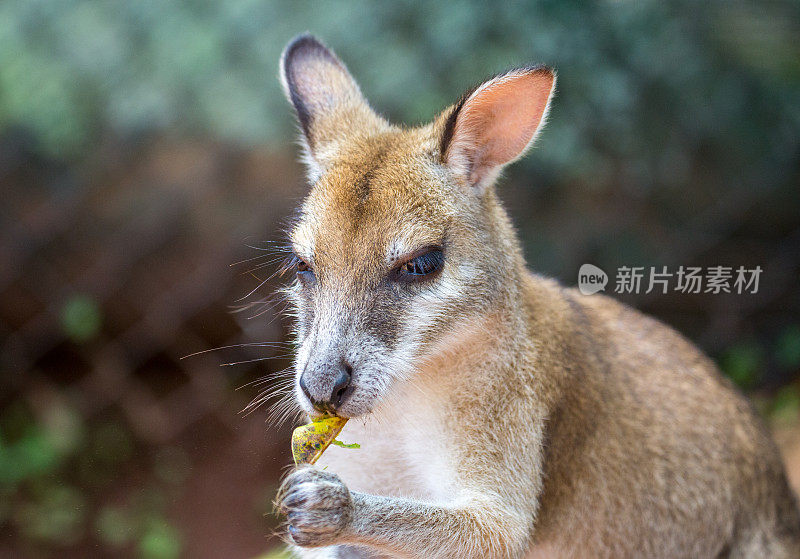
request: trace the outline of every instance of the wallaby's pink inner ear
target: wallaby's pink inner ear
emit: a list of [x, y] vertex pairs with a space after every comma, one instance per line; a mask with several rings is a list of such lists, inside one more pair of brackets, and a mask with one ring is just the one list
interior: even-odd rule
[[551, 69], [544, 67], [515, 70], [487, 81], [463, 99], [455, 109], [446, 126], [442, 148], [444, 162], [473, 185], [483, 188], [494, 180], [502, 167], [522, 155], [535, 138], [545, 119], [555, 82], [555, 75]]

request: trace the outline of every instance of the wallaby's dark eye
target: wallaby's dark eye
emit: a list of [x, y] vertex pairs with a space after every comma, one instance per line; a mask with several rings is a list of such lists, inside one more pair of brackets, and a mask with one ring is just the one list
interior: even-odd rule
[[395, 276], [398, 281], [408, 281], [410, 282], [419, 281], [434, 274], [440, 270], [444, 262], [443, 250], [437, 248], [433, 248], [416, 256], [405, 262], [398, 268], [396, 269]]
[[296, 263], [295, 265], [297, 272], [304, 272], [311, 271], [311, 269], [309, 265], [303, 260], [298, 257], [296, 257]]
[[294, 271], [299, 279], [304, 281], [313, 278], [314, 274], [310, 265], [303, 259], [295, 255], [291, 255], [286, 261], [280, 273], [282, 275], [287, 272]]

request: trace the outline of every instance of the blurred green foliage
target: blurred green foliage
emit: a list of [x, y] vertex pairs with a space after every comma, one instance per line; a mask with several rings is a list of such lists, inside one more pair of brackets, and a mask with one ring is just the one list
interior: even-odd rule
[[[482, 78], [509, 67], [539, 62], [553, 65], [559, 72], [558, 92], [547, 130], [530, 156], [508, 173], [538, 189], [565, 190], [578, 184], [583, 191], [609, 192], [658, 204], [660, 226], [680, 227], [714, 202], [730, 196], [732, 207], [743, 207], [754, 198], [771, 201], [769, 218], [779, 227], [791, 227], [796, 213], [800, 117], [800, 16], [800, 4], [794, 1], [662, 2], [656, 0], [585, 2], [544, 0], [508, 3], [461, 0], [449, 2], [312, 2], [281, 0], [126, 2], [119, 0], [20, 0], [0, 3], [0, 128], [27, 130], [36, 149], [52, 157], [83, 158], [108, 137], [133, 138], [145, 133], [203, 137], [244, 146], [263, 144], [288, 148], [295, 133], [291, 113], [277, 82], [279, 53], [292, 36], [307, 30], [319, 35], [345, 60], [375, 108], [397, 122], [425, 122]], [[601, 222], [609, 216], [587, 215], [595, 240], [587, 255], [601, 264], [649, 264], [664, 251], [632, 223], [611, 228]], [[529, 262], [544, 274], [572, 278], [582, 255], [566, 253], [565, 237], [580, 234], [518, 219]], [[71, 323], [75, 337], [92, 335], [89, 307], [80, 307], [84, 320]], [[517, 198], [516, 208], [532, 203], [532, 198]]]
[[99, 307], [96, 301], [89, 297], [81, 295], [75, 295], [66, 301], [63, 307], [61, 315], [62, 328], [67, 336], [74, 341], [79, 342], [85, 342], [90, 340], [98, 334], [102, 323], [101, 312]]
[[78, 414], [62, 400], [50, 402], [48, 406], [35, 410], [18, 400], [0, 412], [0, 526], [8, 522], [24, 537], [43, 546], [65, 547], [93, 537], [110, 549], [122, 549], [134, 545], [143, 559], [172, 559], [179, 556], [182, 548], [181, 537], [165, 518], [165, 495], [176, 482], [185, 478], [191, 465], [181, 450], [165, 446], [154, 453], [155, 470], [160, 473], [165, 485], [141, 487], [125, 505], [105, 505], [96, 510], [88, 501], [97, 497], [96, 492], [107, 490], [120, 483], [120, 472], [134, 457], [130, 431], [113, 418], [85, 425]]
[[[765, 380], [762, 376], [768, 368], [770, 358], [774, 360], [774, 366], [779, 370], [790, 372], [800, 371], [800, 324], [791, 324], [779, 332], [771, 347], [762, 340], [742, 340], [723, 352], [719, 359], [719, 363], [724, 373], [743, 389], [749, 389], [759, 385]], [[783, 397], [783, 401], [790, 401]]]
[[800, 420], [800, 391], [796, 384], [790, 384], [781, 388], [773, 399], [769, 412], [772, 420], [777, 425], [783, 427], [791, 427], [796, 426]]
[[180, 536], [175, 529], [165, 522], [152, 522], [147, 528], [140, 542], [139, 546], [143, 559], [175, 559], [180, 556], [181, 546]]
[[757, 342], [743, 342], [731, 348], [724, 353], [720, 360], [720, 366], [727, 376], [742, 388], [750, 388], [760, 380], [758, 376], [764, 368], [765, 355], [762, 347]]
[[787, 369], [800, 369], [800, 324], [793, 324], [785, 329], [778, 339], [776, 350], [776, 355], [779, 365]]
[[797, 142], [796, 131], [800, 122], [800, 46], [794, 39], [800, 32], [797, 2], [661, 2], [654, 0], [597, 3], [550, 1], [499, 3], [465, 0], [450, 2], [300, 2], [284, 0], [184, 1], [59, 1], [27, 0], [0, 3], [0, 126], [21, 125], [33, 131], [42, 150], [57, 155], [84, 153], [104, 133], [134, 134], [141, 131], [171, 129], [244, 143], [285, 141], [292, 123], [276, 79], [277, 62], [281, 49], [294, 34], [307, 30], [317, 33], [343, 57], [376, 107], [396, 119], [414, 122], [425, 121], [478, 79], [510, 66], [544, 61], [560, 70], [559, 98], [536, 162], [565, 178], [592, 177], [595, 184], [614, 171], [618, 161], [627, 161], [625, 172], [636, 185], [677, 185], [685, 180], [697, 149], [705, 149], [719, 167], [729, 166], [730, 176], [765, 157], [769, 164], [779, 163]]
[[65, 456], [75, 449], [80, 439], [80, 418], [64, 405], [54, 405], [46, 411], [46, 415], [37, 418], [31, 413], [30, 409], [21, 402], [16, 402], [4, 410], [0, 418], [0, 488], [5, 491], [14, 489], [16, 485], [26, 480], [38, 478], [50, 472], [61, 464]]

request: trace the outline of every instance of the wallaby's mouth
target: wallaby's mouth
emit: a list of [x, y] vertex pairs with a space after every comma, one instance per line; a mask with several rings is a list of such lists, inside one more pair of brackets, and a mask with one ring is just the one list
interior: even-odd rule
[[336, 418], [344, 420], [348, 420], [352, 418], [332, 413], [312, 413], [308, 415], [312, 422], [317, 422], [329, 419]]
[[[350, 383], [337, 383], [331, 388], [320, 389], [312, 378], [304, 379], [298, 379], [295, 399], [302, 410], [313, 420], [322, 419], [328, 417], [338, 417], [344, 419], [351, 419], [364, 416], [370, 413], [377, 404], [380, 397], [360, 384]], [[330, 395], [326, 397], [322, 397], [323, 392]]]

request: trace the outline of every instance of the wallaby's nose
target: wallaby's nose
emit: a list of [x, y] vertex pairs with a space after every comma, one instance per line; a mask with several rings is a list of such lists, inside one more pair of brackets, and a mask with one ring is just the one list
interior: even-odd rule
[[305, 395], [316, 409], [321, 412], [328, 413], [335, 412], [347, 398], [352, 378], [352, 368], [347, 362], [341, 362], [335, 374], [338, 375], [334, 378], [332, 389], [326, 390], [325, 386], [332, 386], [326, 382], [319, 383], [311, 382], [312, 385], [316, 385], [313, 390], [309, 389], [307, 377], [309, 371], [304, 371], [300, 378], [299, 383], [301, 389]]
[[339, 375], [333, 388], [330, 401], [334, 409], [340, 407], [347, 395], [347, 391], [350, 386], [352, 375], [352, 369], [350, 365], [346, 363], [343, 363]]

